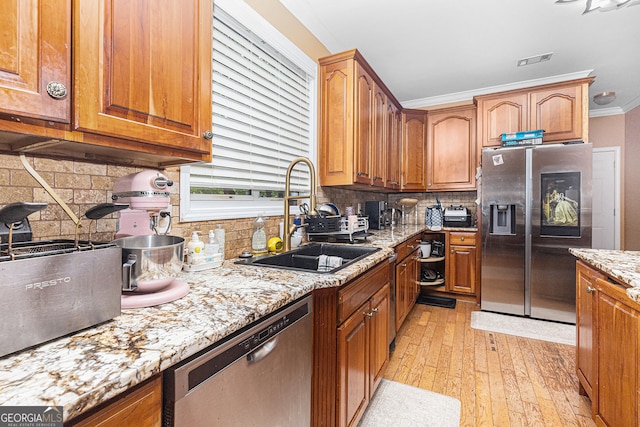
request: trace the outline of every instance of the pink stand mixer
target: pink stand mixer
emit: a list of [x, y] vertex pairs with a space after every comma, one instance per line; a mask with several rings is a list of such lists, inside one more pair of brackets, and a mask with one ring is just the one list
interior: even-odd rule
[[[172, 186], [173, 182], [161, 173], [153, 170], [146, 170], [119, 178], [114, 184], [112, 199], [119, 203], [129, 203], [129, 208], [120, 211], [115, 244], [122, 248], [123, 267], [122, 276], [123, 285], [122, 308], [134, 308], [147, 307], [173, 301], [189, 293], [189, 285], [175, 276], [181, 271], [183, 260], [184, 238], [166, 235], [170, 228], [171, 216], [167, 210], [170, 205], [170, 194], [167, 188]], [[158, 234], [158, 225], [160, 217], [169, 217], [169, 223], [164, 234]]]

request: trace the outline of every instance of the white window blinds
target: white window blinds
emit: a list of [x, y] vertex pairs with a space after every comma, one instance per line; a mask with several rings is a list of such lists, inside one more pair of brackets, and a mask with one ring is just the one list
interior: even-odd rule
[[[228, 189], [225, 193], [233, 194], [233, 190], [254, 190], [284, 191], [286, 170], [291, 160], [299, 156], [309, 156], [311, 149], [310, 86], [312, 82], [307, 73], [229, 15], [215, 5], [213, 31], [213, 135], [212, 164], [193, 164], [190, 169], [190, 184], [192, 192], [199, 192], [197, 188]], [[309, 191], [309, 175], [305, 167], [296, 167], [292, 176], [292, 191]]]

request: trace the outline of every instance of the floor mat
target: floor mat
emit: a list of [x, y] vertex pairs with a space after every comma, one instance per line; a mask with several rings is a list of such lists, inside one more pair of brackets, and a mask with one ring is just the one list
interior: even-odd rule
[[456, 299], [452, 298], [435, 296], [429, 295], [420, 295], [416, 302], [420, 304], [435, 306], [453, 309], [456, 307]]
[[461, 402], [457, 399], [383, 378], [358, 426], [362, 427], [415, 427], [419, 426], [430, 427], [458, 427], [460, 423]]
[[570, 345], [575, 345], [576, 333], [576, 329], [575, 325], [566, 324], [554, 322], [488, 312], [482, 311], [475, 311], [471, 313], [471, 327], [477, 329], [534, 339]]

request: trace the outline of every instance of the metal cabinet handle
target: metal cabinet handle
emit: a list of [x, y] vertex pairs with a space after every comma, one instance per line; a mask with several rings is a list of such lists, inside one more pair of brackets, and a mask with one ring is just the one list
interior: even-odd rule
[[450, 251], [451, 254], [454, 254], [455, 252], [454, 248], [453, 250], [452, 248]]
[[67, 94], [67, 90], [66, 86], [62, 83], [54, 81], [49, 81], [51, 82], [47, 83], [46, 90], [49, 95], [50, 96], [55, 99], [60, 99], [65, 98]]
[[592, 287], [587, 285], [586, 287], [586, 291], [587, 293], [591, 293], [595, 292], [596, 289]]
[[213, 132], [210, 130], [208, 130], [203, 133], [203, 138], [207, 140], [212, 140], [213, 136]]
[[370, 318], [374, 317], [374, 315], [378, 312], [378, 308], [373, 308], [371, 312], [367, 313], [364, 313], [364, 315]]
[[408, 245], [406, 246], [410, 249], [414, 249], [416, 247], [413, 245]]
[[463, 235], [460, 239], [462, 241], [466, 240], [465, 239]]

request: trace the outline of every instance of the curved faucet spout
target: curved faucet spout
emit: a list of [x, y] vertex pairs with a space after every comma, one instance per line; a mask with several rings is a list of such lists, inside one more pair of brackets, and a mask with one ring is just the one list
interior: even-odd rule
[[[284, 246], [283, 250], [288, 252], [291, 248], [291, 236], [297, 228], [295, 225], [290, 225], [290, 201], [309, 198], [309, 211], [308, 215], [317, 215], [316, 208], [316, 176], [315, 169], [311, 160], [305, 157], [299, 157], [292, 160], [287, 169], [285, 186], [284, 203], [284, 221], [285, 227], [283, 239]], [[304, 163], [308, 166], [310, 174], [310, 193], [307, 195], [298, 195], [294, 196], [290, 195], [290, 184], [292, 169], [299, 163]]]

